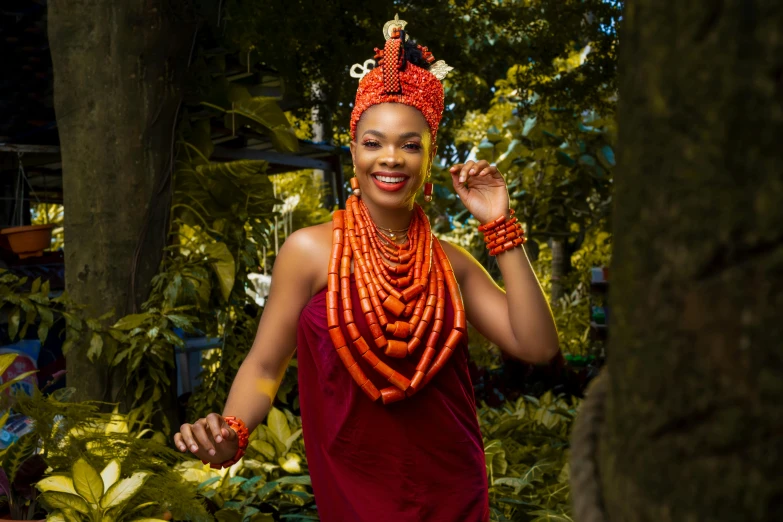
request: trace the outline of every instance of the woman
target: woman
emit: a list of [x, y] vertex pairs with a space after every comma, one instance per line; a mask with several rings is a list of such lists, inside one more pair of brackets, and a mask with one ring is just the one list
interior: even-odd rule
[[518, 223], [510, 216], [507, 188], [499, 171], [485, 161], [461, 163], [450, 168], [454, 188], [471, 214], [479, 221], [506, 283], [505, 293], [465, 250], [434, 238], [424, 214], [413, 200], [424, 184], [426, 200], [430, 198], [432, 184], [426, 183], [435, 153], [435, 139], [443, 108], [443, 89], [439, 81], [450, 68], [434, 60], [427, 49], [405, 41], [404, 22], [396, 18], [385, 26], [386, 46], [375, 56], [380, 65], [361, 78], [351, 122], [351, 149], [356, 176], [346, 210], [335, 212], [333, 222], [296, 231], [285, 243], [274, 266], [269, 298], [253, 345], [235, 379], [222, 416], [214, 413], [191, 424], [184, 424], [175, 436], [175, 445], [218, 467], [232, 464], [242, 456], [248, 435], [266, 416], [288, 362], [298, 346], [299, 389], [305, 449], [319, 515], [324, 522], [363, 521], [488, 521], [488, 494], [482, 441], [467, 363], [466, 320], [508, 354], [525, 361], [545, 364], [558, 353], [557, 335], [552, 315], [521, 244], [524, 240]]

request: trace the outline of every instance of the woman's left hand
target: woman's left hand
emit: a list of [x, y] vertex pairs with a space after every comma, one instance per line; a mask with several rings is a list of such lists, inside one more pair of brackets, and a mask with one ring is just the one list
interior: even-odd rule
[[509, 198], [506, 183], [502, 175], [494, 165], [490, 165], [485, 159], [477, 162], [469, 161], [463, 164], [457, 164], [450, 168], [454, 188], [464, 205], [473, 216], [482, 223], [488, 223], [505, 214], [509, 208]]

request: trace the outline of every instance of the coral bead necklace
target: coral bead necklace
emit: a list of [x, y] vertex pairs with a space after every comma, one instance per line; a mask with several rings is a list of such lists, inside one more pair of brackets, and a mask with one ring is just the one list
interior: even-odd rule
[[[397, 245], [395, 238], [373, 223], [366, 206], [358, 197], [350, 196], [344, 211], [335, 211], [333, 218], [333, 245], [329, 267], [327, 294], [327, 322], [334, 347], [354, 380], [373, 401], [380, 399], [385, 405], [410, 397], [423, 388], [444, 366], [466, 332], [466, 317], [460, 292], [451, 266], [437, 238], [432, 235], [428, 220], [420, 206], [416, 205], [405, 242]], [[398, 358], [412, 357], [420, 353], [416, 370], [409, 379], [382, 361], [375, 352], [382, 350], [387, 357]], [[350, 284], [352, 261], [361, 312], [364, 316], [372, 337], [370, 342], [364, 339], [356, 326]], [[378, 390], [357, 363], [354, 353], [358, 354], [372, 369], [384, 377], [390, 385]], [[444, 332], [445, 298], [447, 290], [454, 308], [454, 323], [451, 332]], [[348, 334], [348, 340], [343, 333], [341, 322]]]

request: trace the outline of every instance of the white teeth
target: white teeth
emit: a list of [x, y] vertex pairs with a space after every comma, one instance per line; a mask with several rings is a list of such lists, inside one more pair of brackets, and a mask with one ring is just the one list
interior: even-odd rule
[[388, 183], [399, 183], [405, 181], [406, 177], [391, 177], [376, 175], [375, 177], [379, 180]]

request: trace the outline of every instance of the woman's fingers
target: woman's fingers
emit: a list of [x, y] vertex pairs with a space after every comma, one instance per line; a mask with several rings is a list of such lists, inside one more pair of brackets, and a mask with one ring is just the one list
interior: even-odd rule
[[222, 442], [224, 435], [222, 428], [225, 423], [222, 417], [215, 413], [210, 413], [205, 420], [211, 433], [212, 437], [216, 443]]
[[456, 164], [449, 169], [452, 176], [457, 176], [459, 184], [465, 184], [470, 176], [484, 176], [488, 174], [491, 174], [496, 171], [496, 167], [490, 165], [488, 161], [484, 160], [481, 160], [477, 162], [470, 160], [463, 164]]
[[195, 453], [199, 448], [193, 435], [192, 429], [192, 425], [186, 423], [181, 426], [180, 431], [181, 437], [184, 444], [186, 448], [184, 449], [188, 449], [192, 452]]
[[463, 165], [459, 175], [459, 182], [463, 184], [467, 182], [467, 179], [475, 164], [471, 159]]
[[198, 445], [211, 456], [215, 454], [214, 442], [208, 429], [205, 419], [201, 419], [193, 425], [192, 431]]
[[175, 445], [179, 450], [183, 452], [187, 451], [187, 447], [180, 432], [177, 432], [174, 436], [174, 441]]

